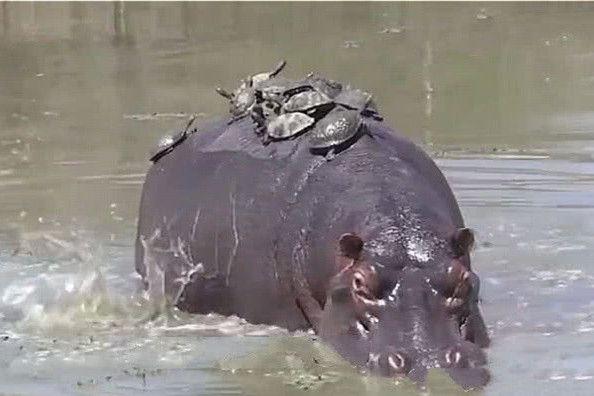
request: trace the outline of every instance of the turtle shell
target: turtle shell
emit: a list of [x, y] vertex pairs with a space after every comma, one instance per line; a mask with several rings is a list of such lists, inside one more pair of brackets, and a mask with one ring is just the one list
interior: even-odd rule
[[329, 98], [333, 99], [341, 93], [343, 89], [342, 84], [338, 82], [324, 78], [317, 75], [311, 74], [306, 78], [305, 82], [310, 85], [316, 90], [324, 94]]
[[244, 113], [256, 102], [256, 98], [254, 90], [246, 87], [247, 88], [240, 88], [234, 92], [234, 97], [231, 102], [231, 113], [236, 116]]
[[286, 113], [272, 119], [267, 126], [267, 134], [269, 138], [276, 140], [281, 140], [293, 137], [301, 133], [314, 124], [315, 120], [311, 117], [299, 112], [292, 113]]
[[252, 76], [251, 75], [251, 80], [252, 86], [257, 87], [265, 81], [269, 80], [270, 78], [270, 73], [260, 73]]
[[281, 102], [299, 93], [306, 91], [311, 91], [314, 89], [312, 86], [301, 81], [290, 80], [282, 77], [276, 77], [266, 81], [259, 85], [257, 89], [260, 96], [266, 99], [273, 99]]
[[303, 112], [307, 111], [311, 109], [317, 108], [329, 105], [333, 105], [333, 101], [323, 93], [314, 90], [310, 90], [299, 93], [289, 97], [283, 106], [284, 112], [294, 112], [299, 111]]
[[369, 106], [374, 107], [372, 100], [372, 95], [366, 92], [359, 89], [354, 89], [348, 88], [344, 90], [334, 98], [335, 102], [349, 109], [363, 111]]
[[362, 119], [357, 111], [336, 110], [331, 112], [318, 122], [310, 138], [310, 147], [313, 149], [322, 149], [331, 148], [346, 142], [355, 136], [358, 132], [362, 123]]
[[256, 89], [258, 96], [265, 100], [272, 100], [280, 103], [284, 100], [284, 96], [285, 91], [293, 85], [294, 81], [288, 79], [283, 77], [276, 77], [265, 81], [258, 85]]

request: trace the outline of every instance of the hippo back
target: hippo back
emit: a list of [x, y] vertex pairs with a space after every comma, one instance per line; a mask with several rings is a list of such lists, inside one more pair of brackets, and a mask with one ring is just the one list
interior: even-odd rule
[[[462, 226], [462, 219], [454, 197], [442, 174], [427, 155], [408, 140], [399, 136], [382, 122], [368, 121], [368, 134], [330, 161], [310, 153], [304, 138], [263, 145], [253, 131], [253, 125], [249, 119], [229, 124], [220, 120], [203, 124], [171, 153], [158, 160], [148, 172], [141, 199], [136, 248], [136, 269], [146, 279], [147, 247], [151, 247], [150, 256], [165, 273], [165, 290], [171, 296], [180, 296], [181, 278], [199, 263], [204, 272], [201, 277], [207, 285], [186, 278], [185, 301], [175, 301], [190, 311], [237, 314], [255, 322], [277, 323], [292, 328], [308, 326], [295, 307], [292, 286], [296, 271], [302, 271], [312, 287], [314, 296], [323, 304], [325, 287], [334, 270], [332, 259], [337, 238], [344, 232], [358, 232], [369, 239], [370, 252], [381, 253], [380, 241], [373, 241], [375, 228], [404, 209], [421, 214], [423, 223], [410, 226], [429, 228], [432, 233], [444, 240], [454, 228]], [[295, 256], [303, 254], [303, 268], [295, 268]], [[274, 305], [264, 313], [260, 304], [270, 304]], [[188, 301], [201, 299], [199, 305]], [[406, 260], [407, 256], [401, 252], [396, 252]]]

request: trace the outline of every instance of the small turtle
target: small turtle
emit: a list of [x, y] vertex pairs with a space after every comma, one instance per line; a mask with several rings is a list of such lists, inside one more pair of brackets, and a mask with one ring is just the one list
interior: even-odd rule
[[314, 90], [310, 90], [299, 93], [289, 97], [282, 107], [285, 112], [307, 112], [310, 110], [315, 110], [321, 108], [334, 106], [334, 102], [324, 94]]
[[325, 78], [320, 76], [313, 73], [311, 73], [306, 77], [305, 82], [310, 85], [316, 90], [324, 94], [330, 98], [333, 99], [341, 93], [343, 89], [343, 87], [341, 83], [331, 80]]
[[250, 86], [254, 88], [254, 89], [258, 89], [264, 82], [269, 80], [276, 76], [283, 70], [286, 65], [286, 60], [281, 60], [272, 71], [268, 72], [260, 73], [253, 75], [248, 78]]
[[286, 61], [282, 61], [270, 72], [259, 73], [248, 77], [241, 82], [240, 87], [231, 93], [219, 87], [216, 88], [216, 92], [230, 101], [231, 105], [230, 112], [233, 116], [230, 123], [247, 116], [251, 111], [257, 102], [256, 89], [265, 82], [274, 77], [283, 69], [286, 64]]
[[372, 99], [372, 95], [362, 90], [358, 89], [353, 89], [348, 87], [333, 99], [339, 104], [349, 109], [353, 110], [357, 110], [361, 111], [366, 108]]
[[335, 148], [349, 141], [357, 135], [362, 125], [362, 119], [358, 112], [350, 110], [334, 110], [318, 122], [312, 133], [309, 141], [311, 149], [315, 151], [328, 150], [327, 158], [332, 159]]
[[150, 154], [150, 161], [154, 163], [158, 161], [161, 158], [170, 153], [173, 149], [184, 141], [192, 133], [196, 131], [196, 129], [190, 131], [190, 127], [196, 118], [196, 115], [192, 115], [189, 120], [186, 126], [183, 130], [176, 134], [172, 136], [168, 135], [163, 136], [159, 141], [157, 146]]
[[250, 111], [256, 102], [256, 98], [254, 90], [242, 84], [234, 93], [230, 93], [221, 88], [216, 88], [216, 92], [229, 100], [231, 105], [230, 112], [233, 117], [230, 122], [232, 122], [242, 118], [249, 114]]
[[300, 81], [291, 80], [281, 77], [277, 77], [266, 81], [259, 85], [256, 91], [259, 98], [277, 101], [282, 104], [284, 102], [289, 98], [299, 93], [306, 91], [313, 91], [314, 89], [311, 85]]
[[381, 122], [383, 119], [379, 114], [371, 94], [359, 89], [353, 89], [348, 87], [333, 99], [336, 103], [350, 110], [357, 110], [364, 116], [373, 118]]
[[277, 102], [281, 105], [285, 99], [284, 94], [287, 89], [295, 84], [294, 80], [290, 80], [282, 77], [276, 77], [269, 80], [265, 81], [260, 84], [256, 90], [256, 95], [259, 100], [269, 100]]
[[269, 142], [269, 140], [284, 140], [296, 136], [311, 127], [316, 121], [312, 118], [305, 114], [297, 112], [289, 113], [282, 114], [268, 122], [266, 129], [266, 135], [263, 140], [265, 144]]

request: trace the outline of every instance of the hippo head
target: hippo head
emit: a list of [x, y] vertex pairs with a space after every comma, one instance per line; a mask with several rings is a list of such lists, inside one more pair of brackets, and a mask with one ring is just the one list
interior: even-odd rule
[[336, 264], [337, 272], [330, 282], [320, 323], [320, 336], [334, 347], [343, 357], [369, 372], [387, 376], [407, 377], [416, 382], [423, 382], [429, 368], [439, 367], [447, 371], [454, 381], [466, 389], [481, 387], [489, 381], [489, 373], [485, 367], [486, 359], [481, 348], [488, 346], [489, 338], [478, 307], [479, 293], [479, 277], [470, 270], [468, 252], [474, 240], [470, 229], [460, 229], [453, 234], [446, 258], [428, 267], [410, 266], [380, 267], [365, 259], [363, 252], [363, 241], [355, 234], [345, 234], [340, 238]]

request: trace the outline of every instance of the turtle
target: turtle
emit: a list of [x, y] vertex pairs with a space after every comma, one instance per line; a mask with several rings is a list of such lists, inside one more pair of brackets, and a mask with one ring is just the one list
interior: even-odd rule
[[358, 110], [360, 111], [364, 109], [371, 103], [372, 99], [372, 95], [362, 90], [358, 89], [354, 89], [349, 86], [340, 92], [334, 99], [336, 103], [341, 105], [349, 109], [354, 110]]
[[221, 88], [217, 87], [216, 92], [229, 100], [231, 105], [230, 112], [233, 117], [230, 121], [230, 123], [244, 117], [249, 114], [250, 111], [256, 102], [256, 98], [254, 90], [243, 83], [238, 89], [231, 93]]
[[190, 131], [190, 127], [196, 118], [198, 116], [194, 114], [190, 118], [187, 123], [184, 129], [174, 135], [166, 135], [160, 138], [156, 148], [150, 153], [150, 161], [154, 163], [158, 161], [161, 158], [170, 153], [173, 149], [184, 141], [191, 133], [196, 132], [196, 128]]
[[315, 152], [320, 151], [326, 152], [326, 158], [329, 160], [334, 157], [335, 149], [357, 136], [362, 127], [362, 119], [359, 113], [353, 110], [339, 109], [335, 109], [326, 115], [323, 119], [319, 120], [311, 134], [309, 141], [310, 150]]
[[286, 65], [286, 60], [281, 60], [274, 69], [269, 72], [265, 72], [256, 74], [251, 76], [245, 79], [249, 81], [249, 85], [255, 89], [257, 89], [265, 82], [275, 77], [283, 70]]
[[340, 92], [334, 99], [337, 104], [345, 108], [359, 111], [364, 116], [373, 118], [381, 122], [383, 119], [379, 114], [371, 94], [359, 89], [354, 89], [349, 86]]
[[307, 92], [314, 91], [314, 87], [306, 81], [293, 81], [293, 83], [287, 86], [283, 94], [286, 100], [292, 97], [301, 93]]
[[283, 106], [283, 111], [288, 113], [291, 112], [305, 112], [308, 114], [313, 114], [319, 109], [333, 107], [334, 103], [330, 98], [323, 93], [313, 90], [308, 90], [296, 94], [287, 98], [287, 99]]
[[258, 88], [256, 90], [257, 96], [265, 100], [275, 100], [279, 102], [283, 100], [283, 94], [287, 88], [293, 81], [283, 77], [277, 77], [258, 84]]
[[267, 123], [263, 143], [266, 144], [273, 140], [285, 140], [296, 136], [310, 128], [315, 123], [315, 119], [305, 114], [298, 112], [286, 113], [274, 118]]
[[240, 87], [231, 93], [219, 87], [216, 88], [216, 92], [230, 101], [231, 105], [230, 112], [233, 117], [229, 122], [231, 123], [248, 115], [257, 102], [256, 89], [280, 73], [287, 63], [283, 60], [277, 64], [277, 65], [272, 71], [260, 73], [250, 76], [241, 81]]
[[291, 97], [302, 92], [309, 91], [313, 91], [314, 89], [311, 85], [303, 81], [296, 81], [281, 77], [276, 77], [260, 83], [256, 90], [256, 94], [258, 98], [273, 100], [281, 104]]
[[343, 88], [342, 84], [338, 82], [324, 78], [312, 72], [307, 75], [305, 82], [310, 85], [316, 90], [324, 94], [330, 98], [333, 99], [342, 92]]

